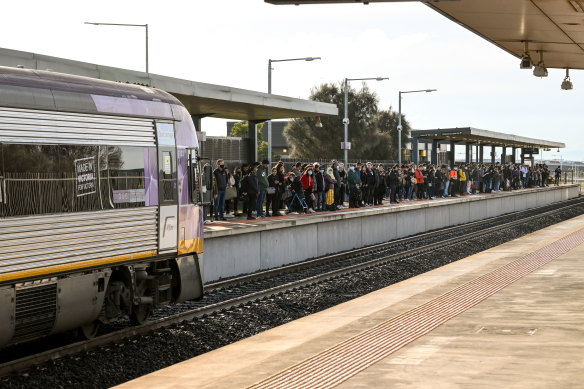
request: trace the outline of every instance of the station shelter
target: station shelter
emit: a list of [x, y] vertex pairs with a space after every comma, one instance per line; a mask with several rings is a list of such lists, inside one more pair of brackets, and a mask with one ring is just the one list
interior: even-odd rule
[[[557, 149], [565, 148], [565, 144], [560, 142], [537, 139], [468, 127], [458, 128], [415, 130], [411, 130], [412, 146], [412, 159], [415, 164], [422, 162], [429, 162], [433, 164], [448, 164], [452, 166], [456, 162], [456, 145], [462, 145], [465, 151], [463, 162], [467, 163], [476, 162], [481, 163], [485, 162], [493, 164], [498, 161], [502, 163], [517, 163], [519, 162], [534, 165], [534, 156], [540, 153], [540, 150]], [[520, 150], [520, 160], [516, 157]]]

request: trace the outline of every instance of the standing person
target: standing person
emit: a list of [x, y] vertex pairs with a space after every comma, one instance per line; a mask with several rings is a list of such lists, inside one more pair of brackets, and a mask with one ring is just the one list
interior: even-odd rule
[[338, 167], [338, 173], [340, 177], [339, 181], [337, 181], [337, 185], [339, 193], [339, 197], [336, 203], [338, 209], [344, 209], [344, 202], [347, 195], [347, 173], [345, 169], [344, 163], [340, 163]]
[[416, 190], [416, 196], [418, 200], [420, 200], [424, 198], [424, 176], [422, 172], [422, 170], [420, 166], [418, 166], [415, 170]]
[[327, 198], [326, 189], [325, 169], [317, 164], [315, 164], [315, 177], [314, 175], [316, 196], [317, 200], [316, 211], [326, 211], [326, 202]]
[[428, 195], [429, 199], [433, 199], [436, 197], [434, 196], [436, 187], [435, 172], [434, 166], [432, 165], [427, 171], [426, 183], [427, 185]]
[[377, 167], [378, 177], [379, 177], [378, 181], [378, 185], [376, 191], [375, 197], [375, 201], [374, 201], [376, 205], [381, 205], [385, 194], [386, 188], [385, 181], [386, 183], [386, 174], [384, 170], [383, 164], [379, 164]]
[[555, 176], [555, 185], [557, 186], [560, 184], [561, 180], [562, 169], [559, 165], [555, 170], [554, 172]]
[[359, 203], [361, 182], [359, 171], [355, 165], [350, 167], [347, 177], [347, 186], [349, 190], [349, 208], [358, 208], [360, 207]]
[[458, 168], [459, 167], [455, 166], [450, 170], [450, 175], [449, 179], [450, 185], [449, 183], [451, 197], [455, 197], [458, 192]]
[[459, 183], [459, 194], [462, 196], [467, 194], [467, 190], [466, 186], [467, 182], [467, 175], [466, 171], [465, 164], [461, 164], [461, 166], [459, 170], [458, 169]]
[[308, 203], [309, 208], [306, 213], [313, 213], [315, 212], [312, 206], [315, 199], [314, 192], [315, 188], [314, 183], [313, 173], [313, 169], [312, 165], [307, 165], [306, 169], [300, 180], [303, 188], [305, 201]]
[[258, 180], [259, 187], [259, 191], [258, 196], [256, 203], [256, 210], [258, 218], [264, 217], [263, 206], [266, 197], [267, 191], [268, 185], [269, 187], [268, 177], [267, 177], [269, 173], [268, 169], [269, 161], [265, 158], [257, 169], [256, 175]]
[[247, 219], [250, 220], [255, 220], [255, 217], [252, 216], [252, 211], [257, 203], [257, 196], [260, 191], [257, 175], [257, 166], [258, 165], [254, 164], [251, 169], [250, 173], [246, 176], [243, 187], [244, 193], [248, 196]]
[[368, 162], [367, 163], [366, 173], [367, 175], [367, 193], [366, 200], [365, 200], [368, 206], [372, 206], [373, 204], [373, 197], [375, 189], [376, 184], [374, 168], [373, 169], [372, 163]]
[[269, 210], [271, 204], [272, 207], [272, 215], [274, 216], [280, 210], [276, 206], [276, 199], [278, 191], [277, 172], [276, 167], [272, 168], [269, 176], [268, 177], [269, 186], [267, 189], [266, 212], [266, 216], [270, 216]]
[[391, 172], [389, 173], [389, 177], [390, 199], [390, 204], [396, 204], [397, 202], [397, 193], [399, 182], [399, 175], [397, 167], [395, 164], [392, 168]]
[[233, 201], [234, 201], [234, 216], [238, 216], [239, 214], [239, 204], [241, 197], [241, 168], [237, 166], [234, 170], [233, 177], [235, 182], [234, 186], [235, 186], [237, 192], [236, 197]]
[[241, 165], [240, 182], [238, 193], [239, 197], [242, 202], [242, 214], [247, 214], [248, 212], [248, 199], [244, 193], [243, 189], [244, 183], [248, 174], [249, 174], [249, 164], [245, 163]]
[[335, 192], [335, 187], [337, 186], [337, 182], [335, 178], [334, 172], [332, 167], [329, 167], [325, 175], [325, 179], [326, 183], [325, 186], [326, 200], [326, 204], [323, 210], [333, 211], [337, 210], [334, 194]]
[[221, 220], [225, 221], [224, 213], [225, 201], [225, 193], [227, 186], [227, 175], [225, 169], [224, 161], [220, 158], [217, 162], [217, 168], [213, 171], [213, 175], [216, 191], [214, 191], [214, 195], [215, 203], [214, 210], [215, 220]]

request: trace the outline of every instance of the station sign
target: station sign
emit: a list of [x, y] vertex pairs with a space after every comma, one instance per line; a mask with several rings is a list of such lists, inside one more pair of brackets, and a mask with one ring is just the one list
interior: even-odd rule
[[351, 142], [341, 142], [341, 149], [344, 150], [350, 150], [351, 148]]

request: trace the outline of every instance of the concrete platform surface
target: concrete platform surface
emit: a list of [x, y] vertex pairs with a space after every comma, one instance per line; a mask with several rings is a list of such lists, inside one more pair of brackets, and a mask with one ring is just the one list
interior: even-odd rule
[[317, 387], [466, 388], [584, 388], [584, 220], [582, 216], [564, 222], [313, 315], [264, 332], [255, 336], [123, 384], [119, 388], [172, 388]]

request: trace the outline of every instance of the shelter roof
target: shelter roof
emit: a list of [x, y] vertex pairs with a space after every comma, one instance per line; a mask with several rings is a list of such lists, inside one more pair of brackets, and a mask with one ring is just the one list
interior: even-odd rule
[[525, 137], [469, 127], [462, 128], [433, 129], [421, 130], [411, 130], [411, 137], [422, 139], [434, 139], [446, 141], [451, 141], [457, 143], [471, 143], [475, 144], [479, 142], [484, 145], [531, 148], [565, 148], [565, 144], [563, 143]]
[[11, 67], [22, 66], [26, 69], [45, 70], [106, 80], [153, 87], [170, 93], [183, 103], [191, 115], [198, 115], [202, 117], [212, 117], [241, 120], [264, 121], [270, 119], [276, 119], [338, 115], [338, 109], [336, 105], [242, 89], [175, 78], [149, 73], [105, 66], [26, 52], [0, 48], [0, 66], [6, 66]]

